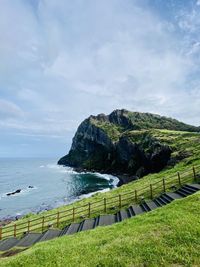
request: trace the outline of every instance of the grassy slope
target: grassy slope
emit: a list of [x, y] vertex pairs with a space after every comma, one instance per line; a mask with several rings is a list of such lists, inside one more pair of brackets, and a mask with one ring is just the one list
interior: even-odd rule
[[[124, 193], [132, 191], [134, 192], [134, 189], [138, 189], [149, 185], [149, 183], [154, 182], [168, 176], [176, 174], [177, 171], [183, 171], [189, 169], [191, 169], [193, 165], [200, 165], [200, 134], [198, 133], [181, 132], [164, 130], [151, 130], [150, 133], [155, 137], [161, 140], [165, 143], [173, 147], [174, 150], [173, 157], [175, 157], [179, 154], [187, 152], [187, 158], [183, 159], [180, 163], [176, 164], [175, 167], [168, 168], [156, 174], [151, 174], [141, 179], [131, 183], [127, 184], [115, 189], [105, 193], [96, 193], [93, 197], [79, 201], [73, 204], [49, 211], [42, 213], [45, 215], [52, 214], [58, 211], [65, 210], [73, 206], [77, 207], [85, 204], [89, 202], [94, 201], [103, 200], [104, 197], [111, 197], [120, 193]], [[37, 215], [30, 214], [25, 218], [18, 221], [18, 223], [23, 221], [27, 221], [27, 218], [32, 219], [34, 218], [41, 217], [41, 214]], [[134, 132], [134, 136], [135, 140], [139, 139], [136, 133], [140, 134], [139, 130], [138, 132]]]
[[2, 259], [0, 266], [4, 267], [25, 266], [75, 266], [92, 266], [111, 266], [115, 267], [120, 266], [200, 266], [200, 260], [199, 256], [200, 246], [200, 223], [199, 218], [200, 192], [185, 199], [175, 201], [167, 206], [158, 209], [150, 213], [141, 215], [137, 217], [109, 227], [100, 227], [94, 230], [77, 234], [73, 236], [64, 237], [47, 242], [38, 244], [26, 251], [16, 256], [6, 259]]

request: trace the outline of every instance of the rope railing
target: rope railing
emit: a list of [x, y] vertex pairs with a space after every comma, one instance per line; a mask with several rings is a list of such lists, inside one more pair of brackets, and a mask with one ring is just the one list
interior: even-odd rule
[[104, 213], [111, 212], [115, 212], [123, 207], [125, 207], [131, 204], [137, 204], [146, 199], [152, 199], [162, 193], [173, 189], [177, 189], [188, 182], [200, 180], [200, 165], [195, 167], [190, 170], [185, 171], [181, 173], [179, 171], [176, 175], [168, 176], [146, 186], [119, 194], [88, 203], [77, 207], [74, 207], [51, 214], [44, 215], [34, 219], [8, 225], [0, 228], [0, 240], [10, 237], [17, 237], [29, 232], [40, 231], [42, 232], [53, 226], [58, 228], [62, 226], [67, 223], [69, 224], [73, 222], [78, 221], [77, 222], [84, 218], [89, 218], [92, 216], [97, 216]]

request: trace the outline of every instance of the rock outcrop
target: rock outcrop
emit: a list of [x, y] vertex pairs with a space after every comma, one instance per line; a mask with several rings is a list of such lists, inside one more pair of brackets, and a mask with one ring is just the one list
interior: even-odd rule
[[125, 110], [116, 110], [107, 116], [103, 114], [96, 116], [91, 116], [81, 123], [73, 139], [72, 145], [69, 153], [58, 161], [58, 164], [70, 166], [80, 170], [104, 172], [118, 175], [121, 184], [141, 177], [152, 172], [158, 172], [164, 168], [170, 159], [172, 149], [167, 145], [162, 143], [155, 138], [151, 132], [155, 129], [161, 129], [185, 131], [199, 131], [199, 128], [185, 124], [173, 119], [147, 113], [132, 112]]

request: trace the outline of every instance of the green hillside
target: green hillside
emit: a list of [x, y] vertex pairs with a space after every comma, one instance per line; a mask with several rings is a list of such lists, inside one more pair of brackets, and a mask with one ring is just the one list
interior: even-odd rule
[[87, 232], [60, 238], [44, 243], [38, 244], [26, 251], [16, 256], [6, 259], [2, 259], [0, 266], [4, 267], [33, 266], [31, 267], [46, 266], [50, 267], [57, 266], [91, 267], [98, 266], [121, 266], [200, 266], [199, 252], [200, 248], [200, 232], [199, 209], [199, 204], [200, 192], [196, 194], [181, 200], [177, 200], [167, 206], [158, 209], [147, 214], [144, 214], [109, 227], [103, 227]]
[[168, 130], [183, 131], [196, 132], [200, 131], [200, 127], [196, 127], [191, 125], [186, 124], [175, 119], [150, 113], [134, 112], [123, 109], [121, 110], [114, 110], [111, 114], [107, 116], [103, 114], [96, 116], [90, 116], [91, 122], [97, 125], [108, 133], [113, 130], [114, 133], [122, 134], [124, 131], [129, 130], [156, 129], [163, 129]]
[[[28, 250], [8, 259], [1, 259], [0, 266], [163, 266], [197, 266], [200, 264], [198, 256], [200, 245], [200, 228], [198, 216], [200, 194], [199, 193], [182, 200], [178, 200], [167, 206], [154, 211], [109, 227], [99, 228], [86, 233], [81, 233], [74, 236], [63, 237], [46, 243], [36, 245]], [[81, 200], [73, 204], [36, 215], [31, 214], [20, 220], [16, 223], [26, 222], [25, 221], [47, 215], [70, 208], [73, 206], [77, 208], [90, 202], [102, 200], [105, 197], [111, 197], [128, 192], [141, 189], [165, 177], [166, 181], [171, 175], [176, 175], [177, 171], [181, 172], [187, 170], [192, 170], [193, 165], [200, 165], [200, 134], [180, 131], [160, 130], [148, 130], [136, 131], [127, 133], [128, 138], [132, 138], [136, 142], [141, 139], [141, 135], [150, 135], [158, 140], [171, 147], [173, 151], [170, 164], [159, 173], [150, 174], [138, 180], [129, 183], [105, 193], [98, 193], [90, 198]]]

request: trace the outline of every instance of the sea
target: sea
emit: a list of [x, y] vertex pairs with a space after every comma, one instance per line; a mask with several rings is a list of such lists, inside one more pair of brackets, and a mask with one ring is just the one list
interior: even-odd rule
[[[88, 197], [97, 192], [107, 191], [117, 186], [118, 178], [108, 174], [92, 173], [78, 173], [71, 168], [57, 165], [57, 159], [25, 158], [10, 159], [6, 158], [0, 158], [0, 220], [17, 218], [30, 213], [38, 213], [45, 210], [49, 210], [60, 206], [68, 204], [80, 199]], [[20, 188], [20, 193], [8, 195], [10, 193], [14, 192]]]

